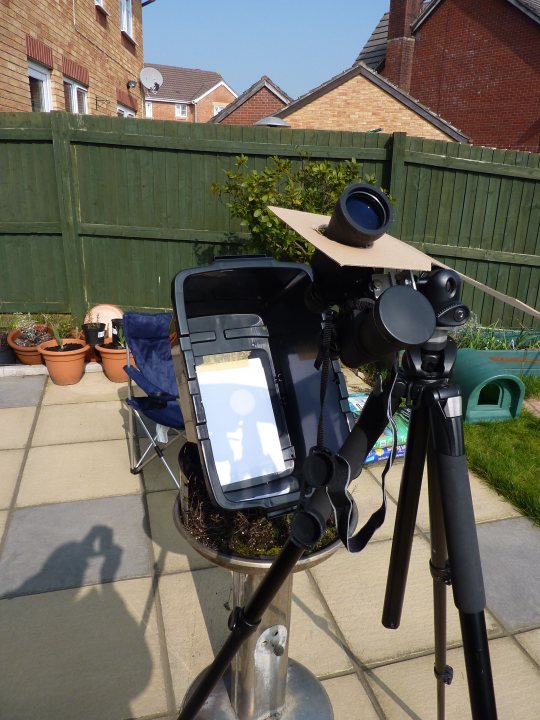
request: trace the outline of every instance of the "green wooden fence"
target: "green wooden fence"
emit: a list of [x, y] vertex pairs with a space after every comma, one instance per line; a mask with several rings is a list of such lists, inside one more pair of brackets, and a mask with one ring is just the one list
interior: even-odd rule
[[[262, 168], [272, 154], [300, 161], [306, 150], [314, 158], [345, 159], [356, 158], [365, 174], [372, 174], [398, 199], [393, 234], [476, 279], [537, 307], [540, 275], [540, 155], [492, 149], [408, 137], [401, 132], [393, 135], [193, 124], [61, 114], [0, 114], [0, 311], [72, 312], [80, 316], [87, 306], [102, 303], [149, 309], [170, 307], [170, 281], [180, 269], [208, 261], [232, 240], [241, 247], [243, 236], [224, 204], [210, 193], [211, 183], [224, 180], [223, 170], [232, 168], [236, 155], [248, 155], [250, 167]], [[534, 325], [531, 318], [468, 286], [464, 297], [486, 325], [497, 320], [504, 326]]]

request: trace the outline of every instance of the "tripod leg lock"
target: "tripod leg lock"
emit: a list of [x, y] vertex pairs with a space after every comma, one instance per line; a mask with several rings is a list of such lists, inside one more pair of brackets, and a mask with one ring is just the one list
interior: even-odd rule
[[437, 567], [430, 560], [430, 570], [432, 578], [436, 581], [442, 582], [446, 585], [450, 586], [452, 582], [450, 567], [447, 561], [443, 567]]
[[230, 631], [240, 628], [248, 634], [254, 631], [260, 623], [260, 619], [254, 623], [250, 623], [245, 617], [244, 608], [237, 606], [230, 614], [228, 622], [228, 627]]
[[434, 673], [436, 678], [438, 682], [443, 684], [450, 685], [453, 679], [453, 668], [447, 664], [442, 672], [438, 671], [436, 667], [434, 667]]

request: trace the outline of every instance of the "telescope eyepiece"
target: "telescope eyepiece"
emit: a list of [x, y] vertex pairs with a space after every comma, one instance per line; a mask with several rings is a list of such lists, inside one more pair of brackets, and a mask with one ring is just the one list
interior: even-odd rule
[[346, 245], [358, 247], [370, 247], [380, 237], [388, 231], [393, 221], [392, 207], [387, 196], [375, 187], [366, 183], [354, 183], [345, 188], [336, 204], [334, 212], [329, 222], [326, 233], [328, 238]]

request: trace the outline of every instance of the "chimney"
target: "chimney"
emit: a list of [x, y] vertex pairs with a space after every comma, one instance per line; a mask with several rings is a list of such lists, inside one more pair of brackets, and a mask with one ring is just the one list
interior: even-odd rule
[[391, 0], [390, 5], [387, 48], [383, 74], [393, 83], [408, 93], [410, 91], [415, 40], [412, 36], [410, 27], [420, 14], [423, 0]]

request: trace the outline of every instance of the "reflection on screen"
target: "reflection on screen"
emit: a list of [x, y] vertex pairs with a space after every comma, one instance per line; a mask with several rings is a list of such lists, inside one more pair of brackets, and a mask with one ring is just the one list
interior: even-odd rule
[[197, 366], [197, 375], [215, 464], [220, 484], [224, 486], [240, 481], [267, 476], [274, 476], [286, 470], [280, 440], [263, 365], [259, 357], [238, 357], [232, 353], [206, 358], [204, 363]]

